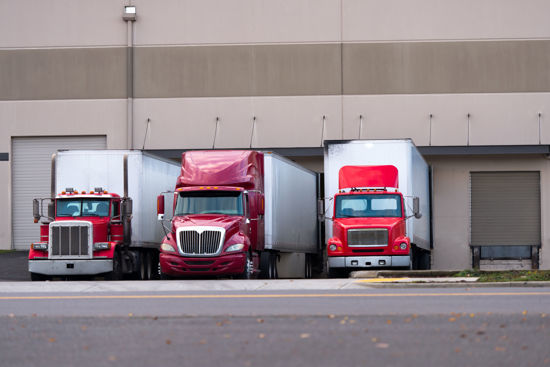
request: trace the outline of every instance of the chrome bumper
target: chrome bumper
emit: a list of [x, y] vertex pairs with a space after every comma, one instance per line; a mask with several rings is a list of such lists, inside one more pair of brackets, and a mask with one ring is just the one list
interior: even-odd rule
[[47, 275], [92, 275], [110, 272], [113, 270], [113, 263], [112, 259], [90, 260], [80, 260], [61, 259], [57, 260], [29, 260], [28, 267], [29, 272]]
[[328, 264], [330, 268], [357, 268], [380, 267], [408, 267], [410, 262], [410, 256], [354, 256], [346, 257], [328, 257]]

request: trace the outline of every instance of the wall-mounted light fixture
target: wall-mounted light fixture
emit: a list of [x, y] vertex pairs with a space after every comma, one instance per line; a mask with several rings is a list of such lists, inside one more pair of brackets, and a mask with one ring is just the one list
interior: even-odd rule
[[128, 21], [135, 21], [136, 19], [136, 6], [130, 6], [132, 5], [128, 6], [124, 6], [123, 13], [123, 20]]

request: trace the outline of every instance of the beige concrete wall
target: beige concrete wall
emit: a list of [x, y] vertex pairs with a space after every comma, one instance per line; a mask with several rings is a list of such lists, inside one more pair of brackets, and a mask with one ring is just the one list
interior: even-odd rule
[[331, 42], [339, 41], [341, 31], [340, 0], [292, 0], [282, 1], [260, 0], [234, 0], [230, 1], [208, 0], [164, 0], [160, 2], [145, 0], [136, 0], [138, 19], [136, 35], [136, 45], [238, 44], [257, 43]]
[[[394, 138], [412, 138], [417, 146], [437, 145], [443, 146], [454, 145], [524, 145], [539, 144], [539, 113], [541, 113], [540, 122], [540, 143], [550, 145], [550, 93], [508, 93], [504, 94], [456, 94], [434, 95], [389, 95], [367, 96], [343, 96], [343, 138], [348, 139], [359, 139], [360, 116], [364, 116], [361, 132], [361, 138], [377, 139]], [[468, 138], [468, 114], [470, 114], [469, 133]], [[430, 114], [432, 115], [430, 132]]]
[[31, 0], [2, 0], [0, 4], [0, 48], [23, 48], [105, 46], [126, 45], [126, 24], [122, 19], [123, 6], [128, 2], [121, 0], [96, 0], [92, 1], [52, 0], [39, 1]]
[[550, 161], [539, 156], [511, 157], [502, 156], [488, 157], [477, 157], [428, 157], [427, 161], [433, 168], [433, 181], [434, 185], [433, 200], [433, 217], [434, 235], [433, 268], [438, 269], [463, 269], [471, 267], [471, 254], [469, 246], [470, 207], [469, 176], [471, 171], [541, 171], [541, 234], [542, 246], [540, 264], [542, 269], [550, 269], [550, 223], [549, 211], [550, 205]]
[[544, 38], [550, 37], [547, 15], [550, 11], [550, 3], [546, 0], [529, 0], [525, 1], [509, 0], [470, 0], [452, 1], [430, 0], [388, 0], [384, 1], [372, 0], [342, 0], [343, 8], [343, 41], [449, 40], [478, 39], [511, 39]]
[[211, 148], [214, 144], [214, 136], [216, 129], [216, 117], [219, 117], [215, 148], [250, 148], [254, 115], [256, 119], [251, 146], [255, 148], [288, 147], [312, 147], [321, 146], [323, 130], [323, 115], [325, 116], [324, 129], [324, 139], [341, 139], [341, 98], [337, 96], [305, 96], [299, 97], [190, 98], [174, 99], [135, 99], [135, 147], [142, 147], [147, 126], [147, 118], [151, 119], [145, 145], [146, 149], [176, 149]]

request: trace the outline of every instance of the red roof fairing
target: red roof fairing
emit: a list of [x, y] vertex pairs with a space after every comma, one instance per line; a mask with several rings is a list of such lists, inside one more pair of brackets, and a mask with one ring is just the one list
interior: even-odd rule
[[380, 166], [345, 166], [340, 169], [339, 174], [339, 189], [377, 187], [385, 187], [398, 188], [398, 171], [396, 167], [392, 165], [382, 165]]
[[181, 172], [176, 184], [176, 188], [194, 186], [233, 186], [242, 187], [246, 189], [255, 189], [263, 191], [263, 154], [256, 151], [218, 150], [216, 151], [189, 151], [182, 154], [182, 161]]

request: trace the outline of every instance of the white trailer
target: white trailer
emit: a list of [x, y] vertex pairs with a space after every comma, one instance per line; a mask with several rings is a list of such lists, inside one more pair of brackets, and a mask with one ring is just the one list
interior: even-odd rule
[[[430, 197], [430, 178], [429, 167], [411, 139], [401, 139], [397, 140], [363, 140], [341, 141], [325, 141], [324, 157], [325, 191], [325, 213], [331, 213], [333, 203], [331, 199], [338, 191], [338, 174], [341, 167], [349, 165], [392, 165], [398, 168], [399, 190], [404, 195], [407, 216], [412, 214], [412, 197], [419, 197], [421, 218], [411, 217], [406, 221], [407, 233], [413, 243], [419, 248], [430, 251], [431, 240]], [[326, 222], [326, 241], [332, 236], [332, 224], [327, 218]]]
[[[55, 167], [55, 193], [59, 193], [69, 187], [88, 192], [100, 187], [120, 195], [124, 195], [132, 199], [133, 212], [132, 217], [131, 245], [148, 247], [153, 246], [158, 246], [163, 235], [162, 227], [158, 222], [156, 211], [157, 197], [160, 192], [167, 191], [173, 191], [174, 179], [180, 174], [180, 167], [178, 163], [167, 160], [136, 150], [69, 150], [57, 152]], [[125, 180], [124, 157], [127, 156], [127, 187], [125, 193]], [[171, 200], [167, 204], [172, 204]]]
[[278, 272], [280, 277], [307, 277], [311, 276], [312, 255], [320, 252], [320, 240], [318, 234], [317, 203], [318, 193], [317, 174], [300, 166], [289, 160], [270, 152], [264, 152], [265, 231], [265, 249], [278, 252], [279, 257]]

